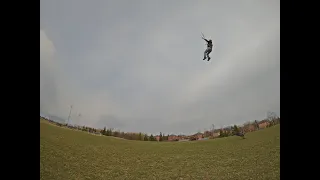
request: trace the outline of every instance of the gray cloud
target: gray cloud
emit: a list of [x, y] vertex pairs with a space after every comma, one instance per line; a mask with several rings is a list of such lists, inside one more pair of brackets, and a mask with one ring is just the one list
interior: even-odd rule
[[[280, 115], [280, 0], [206, 1], [148, 1], [138, 0], [134, 2], [129, 1], [81, 0], [60, 0], [54, 1], [44, 0], [41, 2], [40, 35], [41, 54], [40, 59], [40, 112], [67, 118], [70, 105], [74, 105], [72, 117], [82, 113], [79, 123], [90, 126], [112, 126], [128, 131], [139, 131], [151, 133], [163, 132], [168, 133], [191, 133], [208, 127], [213, 123], [220, 126], [264, 118], [267, 111], [273, 111]], [[213, 39], [216, 47], [211, 54], [212, 60], [209, 62], [201, 60], [205, 49], [205, 42], [200, 38], [201, 32]]]

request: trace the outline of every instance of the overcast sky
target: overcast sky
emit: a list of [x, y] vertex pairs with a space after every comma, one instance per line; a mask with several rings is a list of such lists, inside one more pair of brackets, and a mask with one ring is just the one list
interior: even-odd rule
[[[40, 39], [40, 113], [53, 115], [66, 119], [72, 104], [71, 123], [101, 128], [105, 126], [131, 132], [164, 133], [183, 133], [187, 134], [208, 129], [213, 123], [217, 128], [233, 124], [241, 124], [247, 121], [264, 119], [267, 111], [273, 111], [280, 115], [280, 0], [173, 0], [51, 0], [41, 0]], [[202, 61], [206, 44], [201, 38], [201, 31], [208, 38], [212, 38], [216, 47], [211, 54], [211, 61]]]

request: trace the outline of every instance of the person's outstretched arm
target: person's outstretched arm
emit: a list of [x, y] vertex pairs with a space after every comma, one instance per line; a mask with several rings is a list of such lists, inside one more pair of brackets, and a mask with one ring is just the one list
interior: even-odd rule
[[203, 38], [201, 39], [204, 39], [208, 44], [209, 41], [207, 39]]

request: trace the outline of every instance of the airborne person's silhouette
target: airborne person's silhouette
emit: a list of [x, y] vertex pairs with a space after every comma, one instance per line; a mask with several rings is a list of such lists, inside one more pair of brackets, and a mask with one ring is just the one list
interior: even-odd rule
[[207, 62], [208, 61], [212, 58], [209, 57], [210, 52], [211, 53], [213, 45], [212, 42], [211, 38], [210, 40], [208, 40], [203, 37], [201, 38], [204, 39], [207, 43], [207, 48], [204, 53], [204, 59], [203, 59], [204, 61], [207, 57], [208, 58]]

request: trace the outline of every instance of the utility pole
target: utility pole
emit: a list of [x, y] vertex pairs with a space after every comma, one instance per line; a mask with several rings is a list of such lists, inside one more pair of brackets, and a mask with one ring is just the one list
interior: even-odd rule
[[70, 107], [70, 110], [68, 118], [67, 125], [68, 125], [71, 113], [72, 108], [72, 104]]

